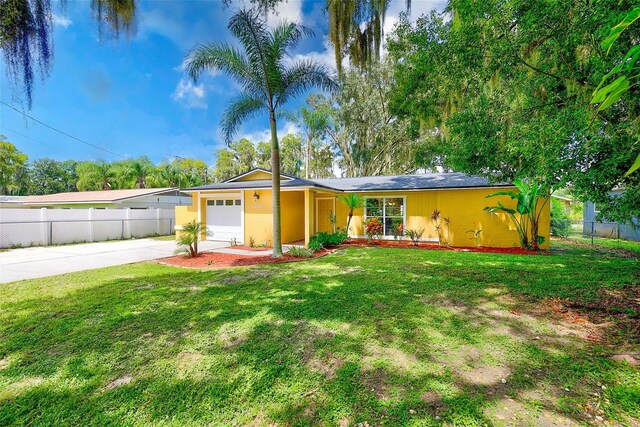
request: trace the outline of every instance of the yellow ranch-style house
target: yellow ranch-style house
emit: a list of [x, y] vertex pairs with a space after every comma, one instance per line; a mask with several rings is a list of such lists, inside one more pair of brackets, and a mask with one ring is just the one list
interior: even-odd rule
[[[384, 225], [382, 238], [393, 239], [393, 226], [400, 224], [406, 229], [425, 229], [422, 240], [426, 242], [438, 242], [438, 231], [431, 217], [433, 210], [439, 210], [442, 217], [450, 219], [447, 229], [442, 231], [452, 246], [509, 247], [519, 246], [518, 234], [507, 215], [486, 212], [484, 208], [500, 202], [509, 207], [515, 207], [515, 201], [506, 196], [487, 199], [487, 195], [497, 191], [515, 188], [511, 183], [490, 183], [486, 178], [457, 173], [432, 173], [424, 174], [348, 178], [306, 179], [281, 173], [282, 243], [306, 242], [317, 232], [333, 232], [335, 228], [346, 227], [349, 210], [339, 199], [342, 194], [357, 193], [365, 199], [365, 207], [355, 211], [348, 233], [351, 238], [365, 238], [364, 223], [368, 218], [378, 217]], [[203, 239], [271, 245], [272, 239], [272, 194], [271, 171], [263, 169], [255, 169], [223, 182], [182, 190], [192, 195], [192, 205], [176, 207], [176, 228], [193, 220], [200, 222], [206, 229]], [[545, 202], [540, 218], [539, 234], [547, 238], [541, 248], [548, 249], [550, 216], [549, 204]], [[333, 213], [336, 219], [335, 226], [330, 219]], [[476, 243], [476, 230], [481, 230]]]

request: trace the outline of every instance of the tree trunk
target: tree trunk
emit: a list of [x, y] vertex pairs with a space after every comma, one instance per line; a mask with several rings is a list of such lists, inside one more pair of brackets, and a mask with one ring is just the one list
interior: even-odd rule
[[272, 182], [273, 220], [273, 258], [278, 258], [283, 257], [281, 237], [281, 209], [280, 186], [280, 167], [279, 146], [277, 134], [276, 121], [274, 111], [270, 111], [271, 143]]
[[306, 156], [306, 164], [305, 168], [306, 172], [306, 179], [310, 179], [310, 152], [311, 138], [309, 134], [307, 134]]
[[353, 215], [353, 210], [352, 210], [349, 212], [347, 224], [346, 231], [347, 236], [349, 236], [350, 223], [352, 219]]

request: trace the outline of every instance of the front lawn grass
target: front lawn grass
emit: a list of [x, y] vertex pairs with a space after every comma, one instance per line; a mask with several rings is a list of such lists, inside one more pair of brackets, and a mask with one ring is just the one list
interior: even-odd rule
[[[609, 356], [638, 347], [635, 334], [615, 314], [600, 313], [592, 320], [611, 321], [604, 326], [591, 325], [589, 314], [566, 309], [568, 303], [588, 307], [608, 294], [625, 295], [638, 289], [640, 266], [638, 258], [586, 255], [582, 248], [563, 248], [559, 255], [511, 255], [406, 249], [350, 248], [310, 261], [254, 267], [202, 271], [174, 268], [150, 263], [122, 266], [0, 286], [0, 425], [175, 425], [293, 425], [408, 425], [572, 425], [601, 419], [627, 425], [640, 416], [640, 372], [627, 363], [614, 361]], [[639, 315], [630, 308], [624, 319]]]
[[599, 247], [603, 247], [617, 249], [621, 249], [627, 251], [634, 252], [640, 254], [640, 242], [628, 240], [618, 239], [612, 239], [597, 237], [593, 237], [593, 243], [591, 237], [577, 236], [570, 236], [569, 240], [591, 246], [596, 249]]

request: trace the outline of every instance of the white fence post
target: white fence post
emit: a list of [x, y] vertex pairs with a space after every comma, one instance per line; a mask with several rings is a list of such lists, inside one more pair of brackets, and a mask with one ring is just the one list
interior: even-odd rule
[[131, 238], [132, 236], [131, 214], [131, 209], [128, 207], [124, 209], [125, 217], [125, 226], [124, 230], [125, 230], [124, 234], [124, 238], [127, 239]]
[[49, 225], [47, 223], [47, 208], [40, 208], [41, 234], [41, 244], [45, 246], [47, 245], [51, 245], [53, 241], [50, 241]]
[[156, 214], [156, 234], [161, 235], [162, 233], [161, 215], [161, 211], [160, 208], [155, 208]]
[[89, 227], [89, 237], [88, 241], [93, 243], [94, 239], [94, 221], [93, 223], [94, 215], [94, 208], [89, 208], [87, 213], [88, 217]]

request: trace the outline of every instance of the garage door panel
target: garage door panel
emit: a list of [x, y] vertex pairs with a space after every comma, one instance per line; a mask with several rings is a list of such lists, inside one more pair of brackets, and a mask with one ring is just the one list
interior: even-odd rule
[[228, 198], [226, 199], [213, 199], [207, 201], [206, 218], [207, 230], [208, 234], [207, 239], [212, 240], [226, 240], [235, 239], [239, 242], [243, 241], [242, 219], [243, 213], [242, 198]]

